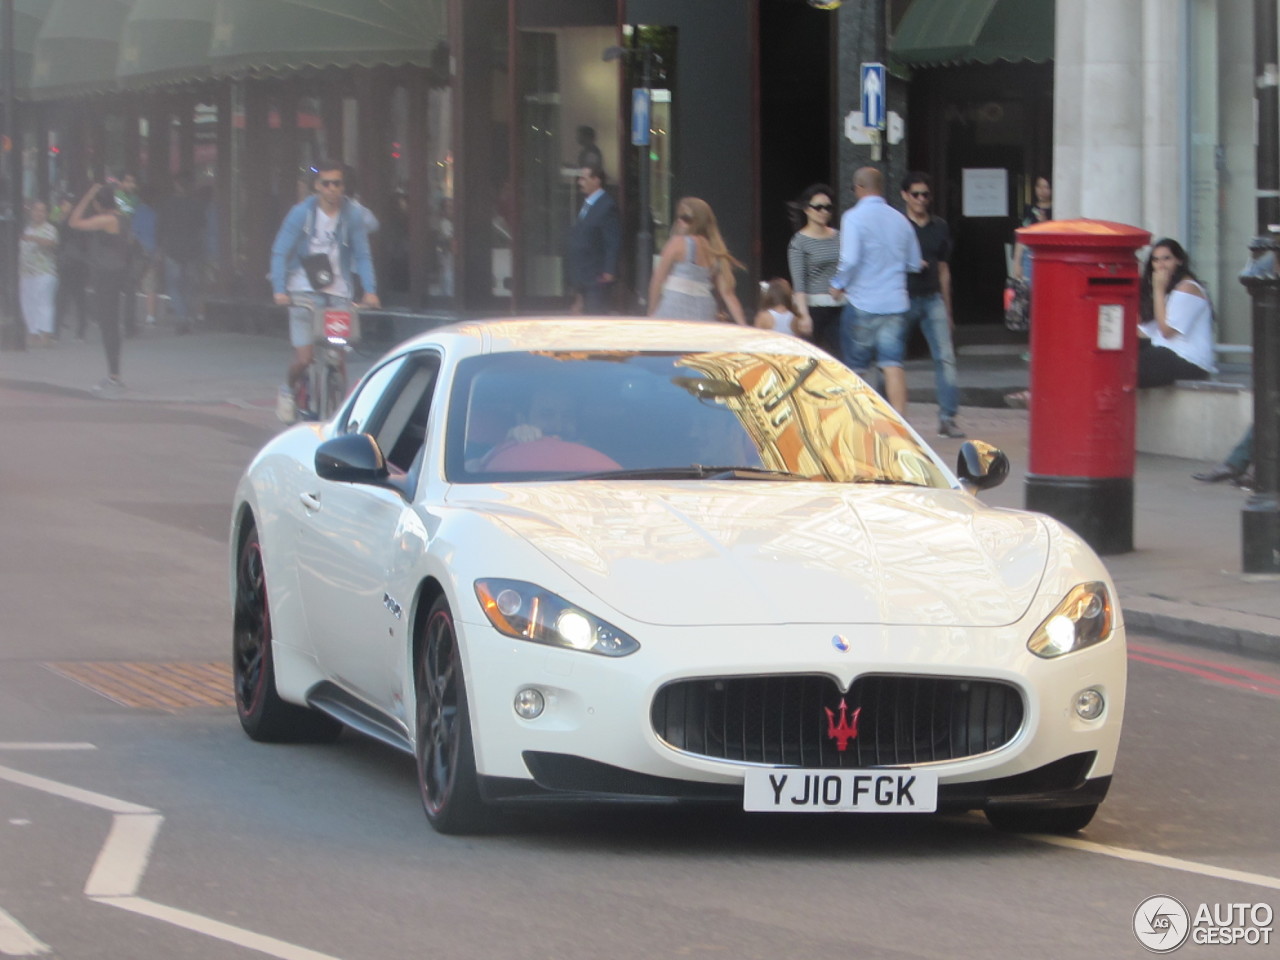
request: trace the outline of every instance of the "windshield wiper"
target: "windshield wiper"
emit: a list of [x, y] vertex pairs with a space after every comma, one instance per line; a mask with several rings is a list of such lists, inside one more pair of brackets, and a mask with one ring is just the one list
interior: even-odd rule
[[809, 476], [782, 470], [749, 466], [713, 466], [696, 464], [693, 466], [703, 471], [702, 476], [707, 479], [758, 479], [781, 480], [811, 480]]
[[880, 477], [856, 477], [847, 482], [858, 484], [899, 485], [918, 487], [926, 487], [930, 485], [903, 479], [896, 479], [888, 477], [878, 476]]
[[604, 479], [718, 479], [811, 480], [809, 476], [768, 468], [736, 465], [732, 466], [714, 466], [698, 464], [684, 466], [672, 466], [615, 470], [575, 475], [573, 479], [581, 480]]

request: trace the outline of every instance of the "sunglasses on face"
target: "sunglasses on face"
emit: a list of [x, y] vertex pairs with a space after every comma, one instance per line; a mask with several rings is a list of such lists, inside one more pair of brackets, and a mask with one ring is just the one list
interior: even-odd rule
[[321, 187], [339, 187], [343, 186], [344, 182], [342, 179], [319, 179], [319, 183]]
[[931, 195], [930, 191], [910, 191], [910, 197], [918, 199], [928, 199]]
[[817, 204], [811, 203], [808, 208], [818, 212], [829, 212], [833, 209], [833, 205], [829, 203], [824, 204], [820, 203]]
[[680, 222], [691, 223], [693, 219], [692, 215], [688, 213], [679, 213], [677, 218]]

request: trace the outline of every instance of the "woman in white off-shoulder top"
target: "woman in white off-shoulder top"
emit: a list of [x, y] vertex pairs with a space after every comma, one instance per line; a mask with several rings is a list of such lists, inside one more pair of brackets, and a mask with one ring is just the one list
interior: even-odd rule
[[1144, 269], [1140, 294], [1140, 332], [1146, 336], [1139, 341], [1138, 384], [1139, 388], [1170, 385], [1177, 380], [1204, 380], [1216, 373], [1214, 354], [1213, 310], [1207, 292], [1192, 272], [1186, 252], [1177, 241], [1163, 237], [1153, 245]]

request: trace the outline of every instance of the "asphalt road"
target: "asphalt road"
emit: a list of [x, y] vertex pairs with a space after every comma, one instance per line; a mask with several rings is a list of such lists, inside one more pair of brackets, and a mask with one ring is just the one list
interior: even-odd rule
[[[615, 808], [558, 811], [516, 819], [494, 836], [459, 839], [434, 835], [421, 813], [411, 759], [350, 733], [333, 746], [262, 746], [249, 741], [209, 680], [228, 660], [230, 622], [225, 541], [233, 486], [246, 460], [275, 427], [270, 410], [104, 402], [0, 388], [0, 953], [85, 960], [215, 960], [260, 956], [315, 960], [721, 957], [1042, 958], [1148, 956], [1133, 934], [1133, 915], [1143, 899], [1165, 893], [1189, 906], [1264, 903], [1280, 910], [1280, 665], [1132, 636], [1129, 707], [1115, 785], [1093, 826], [1064, 845], [997, 834], [981, 817], [747, 817], [732, 811]], [[93, 691], [73, 677], [141, 702], [147, 666], [157, 662], [190, 685], [194, 705], [130, 706]], [[1271, 946], [1186, 944], [1178, 953], [1195, 957], [1276, 955]]]

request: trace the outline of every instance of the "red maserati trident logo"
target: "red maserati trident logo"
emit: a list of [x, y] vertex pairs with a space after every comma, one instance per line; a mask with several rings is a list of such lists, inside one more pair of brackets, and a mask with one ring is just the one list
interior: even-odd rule
[[847, 707], [845, 701], [842, 697], [839, 708], [840, 719], [838, 725], [835, 721], [835, 713], [829, 708], [824, 707], [828, 720], [828, 737], [837, 741], [837, 748], [840, 753], [847, 750], [849, 741], [857, 738], [858, 732], [857, 726], [860, 713], [860, 708], [854, 710], [851, 718], [847, 716]]

